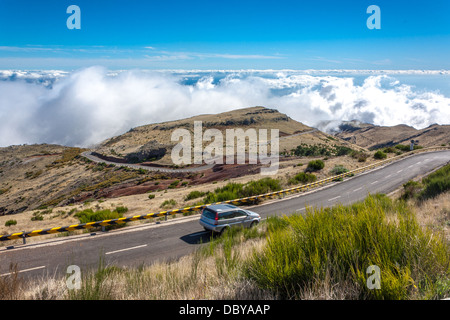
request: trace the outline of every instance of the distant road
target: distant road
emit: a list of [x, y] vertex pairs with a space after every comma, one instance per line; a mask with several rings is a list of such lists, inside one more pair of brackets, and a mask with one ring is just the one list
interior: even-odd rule
[[[207, 170], [212, 168], [215, 164], [210, 164], [192, 168], [178, 169], [165, 168], [159, 167], [155, 167], [144, 165], [124, 163], [109, 161], [100, 158], [92, 154], [92, 151], [86, 151], [81, 154], [82, 156], [94, 162], [99, 163], [114, 164], [112, 165], [127, 167], [135, 169], [142, 169], [152, 171], [167, 172], [180, 173], [197, 172]], [[311, 130], [281, 137], [279, 137], [280, 140], [296, 136], [298, 136], [318, 131], [318, 129], [313, 129]], [[268, 144], [272, 142], [272, 140], [270, 140], [265, 143]]]
[[114, 164], [112, 165], [127, 167], [135, 169], [142, 169], [152, 171], [180, 173], [195, 172], [211, 169], [215, 164], [210, 164], [198, 167], [182, 169], [174, 169], [159, 167], [146, 166], [137, 164], [122, 163], [109, 161], [105, 160], [93, 155], [91, 151], [85, 151], [81, 155], [90, 160], [94, 162], [99, 163]]
[[[0, 248], [0, 276], [8, 274], [9, 262], [18, 263], [18, 269], [23, 277], [39, 277], [46, 275], [64, 274], [68, 265], [74, 264], [79, 266], [82, 271], [91, 268], [96, 268], [101, 256], [105, 263], [120, 266], [133, 266], [146, 265], [163, 260], [173, 260], [190, 253], [209, 240], [209, 233], [205, 232], [198, 222], [199, 215], [170, 220], [159, 224], [151, 223], [134, 227], [129, 227], [103, 233], [99, 232], [95, 235], [86, 235], [54, 239], [39, 243], [32, 243], [25, 245], [19, 245], [12, 249]], [[281, 200], [270, 200], [251, 209], [265, 218], [272, 215], [291, 214], [295, 212], [304, 213], [307, 206], [318, 207], [328, 207], [339, 203], [348, 204], [364, 199], [370, 193], [390, 193], [407, 181], [443, 165], [450, 161], [450, 150], [416, 154], [398, 161], [339, 182], [333, 183], [319, 189], [304, 193], [296, 194]]]

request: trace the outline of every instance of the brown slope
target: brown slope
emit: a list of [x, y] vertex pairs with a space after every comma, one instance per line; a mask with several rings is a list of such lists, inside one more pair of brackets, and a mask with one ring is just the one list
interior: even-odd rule
[[[319, 131], [300, 122], [296, 121], [274, 109], [270, 109], [263, 107], [251, 107], [218, 114], [209, 114], [196, 116], [185, 119], [141, 126], [132, 129], [126, 133], [112, 138], [105, 141], [95, 151], [103, 155], [124, 159], [143, 150], [153, 150], [156, 158], [160, 158], [152, 163], [169, 165], [173, 164], [170, 157], [171, 150], [178, 142], [171, 141], [171, 136], [173, 131], [178, 128], [183, 128], [193, 132], [194, 121], [202, 121], [202, 126], [203, 130], [214, 128], [220, 130], [225, 138], [226, 129], [235, 129], [239, 128], [246, 130], [251, 128], [256, 129], [267, 129], [270, 136], [270, 129], [278, 129], [280, 137], [280, 152], [290, 150], [302, 143], [311, 144], [328, 143], [351, 146], [350, 143], [337, 139], [330, 139], [329, 136]], [[165, 149], [164, 156], [158, 157], [160, 149]], [[205, 145], [209, 143], [205, 141]]]
[[409, 144], [411, 140], [424, 147], [428, 147], [446, 145], [450, 143], [450, 125], [440, 125], [434, 124], [426, 128], [419, 130], [407, 125], [385, 126], [377, 126], [369, 124], [357, 124], [354, 122], [349, 122], [341, 126], [341, 131], [335, 134], [335, 136], [364, 148], [374, 149], [401, 144]]

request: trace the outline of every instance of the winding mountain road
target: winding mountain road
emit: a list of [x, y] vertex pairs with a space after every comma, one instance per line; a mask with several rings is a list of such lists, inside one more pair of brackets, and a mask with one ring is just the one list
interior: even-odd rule
[[[59, 238], [39, 242], [0, 248], [0, 277], [9, 274], [9, 263], [16, 263], [21, 276], [25, 278], [32, 278], [65, 274], [69, 265], [78, 265], [82, 271], [92, 268], [96, 268], [102, 257], [104, 263], [130, 267], [150, 264], [159, 261], [176, 259], [188, 254], [209, 241], [209, 235], [198, 223], [199, 215], [179, 218], [159, 223], [152, 223], [113, 230], [108, 232]], [[298, 193], [282, 199], [270, 200], [260, 205], [254, 206], [250, 209], [259, 213], [264, 219], [271, 215], [290, 214], [296, 212], [304, 212], [306, 206], [328, 207], [338, 203], [347, 204], [364, 199], [368, 193], [387, 193], [391, 192], [412, 178], [428, 173], [450, 161], [450, 150], [415, 154], [400, 160], [358, 175], [341, 182], [334, 182], [323, 187], [304, 193]]]

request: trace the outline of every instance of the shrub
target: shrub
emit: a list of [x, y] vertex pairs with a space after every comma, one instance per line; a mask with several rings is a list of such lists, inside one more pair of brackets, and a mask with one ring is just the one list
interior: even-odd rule
[[[337, 165], [329, 172], [334, 175], [340, 175], [349, 172], [349, 170], [343, 166], [341, 165]], [[338, 177], [333, 180], [334, 181], [343, 181], [343, 177]], [[353, 174], [348, 174], [349, 177], [355, 175]]]
[[399, 144], [395, 146], [395, 148], [404, 152], [406, 152], [410, 151], [410, 146], [406, 145]]
[[17, 221], [15, 220], [9, 220], [5, 222], [5, 226], [8, 227], [14, 225], [18, 224], [17, 223]]
[[267, 178], [263, 178], [263, 179], [252, 181], [246, 184], [236, 183], [229, 183], [223, 187], [215, 189], [214, 192], [208, 193], [202, 202], [207, 203], [211, 203], [223, 201], [236, 199], [238, 198], [249, 197], [257, 195], [281, 190], [281, 182], [277, 179]]
[[405, 199], [415, 198], [419, 195], [418, 194], [422, 188], [422, 184], [416, 181], [413, 181], [411, 180], [404, 184], [403, 185], [403, 189], [404, 187], [403, 193], [401, 197], [402, 199], [407, 200]]
[[395, 153], [398, 151], [393, 147], [392, 146], [384, 148], [383, 152], [386, 153]]
[[187, 201], [201, 197], [205, 195], [206, 193], [201, 191], [193, 190], [195, 191], [191, 191], [184, 199], [186, 201]]
[[450, 190], [450, 163], [432, 173], [426, 177], [421, 180], [423, 182], [409, 181], [403, 185], [404, 190], [401, 198], [405, 200], [408, 199], [415, 198], [421, 201], [431, 198], [433, 198], [441, 194]]
[[352, 151], [350, 155], [353, 158], [358, 160], [358, 162], [365, 162], [369, 156], [369, 155], [361, 151]]
[[155, 194], [149, 194], [148, 197], [150, 199], [154, 199], [155, 198]]
[[[443, 279], [448, 279], [450, 260], [450, 250], [443, 237], [438, 236], [430, 230], [421, 229], [410, 207], [406, 206], [404, 202], [393, 202], [387, 196], [368, 196], [363, 202], [347, 206], [336, 206], [332, 208], [307, 210], [306, 215], [296, 214], [268, 220], [268, 229], [267, 242], [261, 250], [255, 251], [244, 267], [244, 276], [256, 283], [259, 288], [280, 295], [280, 298], [294, 298], [318, 283], [339, 287], [351, 299], [413, 299], [419, 297], [437, 298], [441, 295], [448, 295], [448, 290], [444, 290], [436, 284]], [[382, 268], [381, 285], [380, 290], [370, 290], [367, 286], [367, 268], [373, 264]], [[274, 220], [283, 220], [282, 224], [278, 223], [276, 228], [270, 227]]]
[[348, 154], [353, 151], [351, 148], [343, 146], [335, 145], [331, 146], [323, 144], [319, 144], [309, 145], [304, 143], [293, 149], [294, 155], [299, 156], [316, 156], [314, 157], [323, 156], [343, 156]]
[[42, 221], [44, 219], [43, 214], [39, 211], [35, 212], [34, 212], [31, 218], [31, 221]]
[[296, 174], [293, 178], [289, 179], [289, 184], [293, 185], [294, 184], [302, 183], [304, 184], [311, 183], [317, 180], [317, 177], [313, 174], [303, 172], [299, 172], [301, 173]]
[[124, 213], [128, 212], [128, 208], [123, 206], [118, 206], [120, 207], [116, 207], [115, 211], [120, 214], [124, 214]]
[[419, 197], [422, 201], [429, 198], [434, 198], [440, 194], [450, 190], [450, 164], [448, 164], [443, 167], [437, 170], [421, 180], [424, 186], [423, 190], [420, 192]]
[[354, 150], [348, 147], [342, 146], [335, 146], [335, 152], [334, 152], [336, 156], [342, 156], [350, 154], [350, 153]]
[[306, 172], [318, 171], [324, 168], [325, 164], [322, 160], [313, 160], [309, 162], [307, 168], [305, 169], [305, 173]]
[[387, 154], [380, 150], [379, 150], [374, 154], [374, 158], [377, 159], [385, 159], [387, 156]]
[[[125, 208], [123, 207], [119, 207], [112, 211], [108, 209], [100, 210], [94, 212], [92, 209], [87, 209], [77, 212], [74, 216], [78, 218], [80, 222], [80, 223], [84, 223], [93, 222], [104, 220], [121, 218], [124, 215], [121, 213], [124, 209], [120, 209], [119, 208]], [[117, 210], [118, 208], [120, 212], [118, 212]], [[125, 212], [128, 210], [127, 208]]]
[[170, 200], [166, 200], [161, 204], [160, 208], [167, 209], [173, 208], [176, 204], [176, 201], [173, 199], [168, 199]]
[[178, 185], [180, 181], [181, 180], [176, 180], [171, 183], [170, 184], [168, 188], [171, 189], [173, 189], [177, 187], [175, 186], [179, 186]]

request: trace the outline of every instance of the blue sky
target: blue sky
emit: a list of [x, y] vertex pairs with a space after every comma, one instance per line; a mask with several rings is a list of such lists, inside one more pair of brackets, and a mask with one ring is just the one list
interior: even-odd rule
[[[450, 69], [450, 24], [448, 20], [450, 1], [444, 0], [418, 1], [382, 1], [378, 0], [342, 1], [244, 1], [166, 1], [110, 0], [106, 1], [58, 0], [25, 1], [21, 0], [0, 0], [0, 69], [74, 69], [95, 65], [101, 65], [113, 69], [143, 68], [152, 69]], [[81, 30], [70, 30], [66, 27], [67, 7], [73, 4], [81, 8]], [[365, 24], [370, 14], [366, 13], [367, 6], [375, 4], [381, 8], [381, 30], [369, 30]]]

